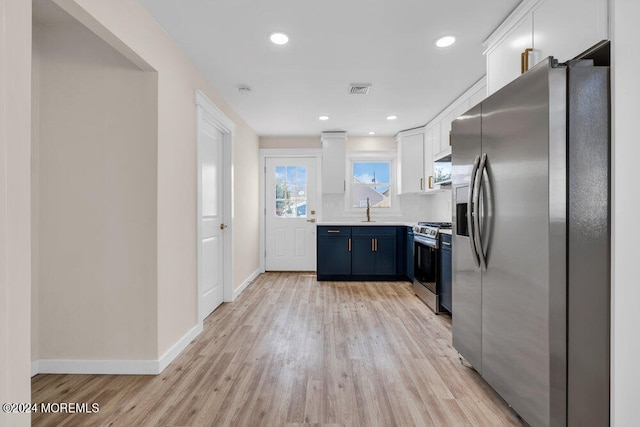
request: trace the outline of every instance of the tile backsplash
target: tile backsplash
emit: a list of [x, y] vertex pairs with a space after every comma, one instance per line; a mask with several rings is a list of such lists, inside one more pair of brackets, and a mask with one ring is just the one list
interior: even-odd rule
[[[398, 196], [400, 208], [400, 212], [389, 215], [384, 213], [384, 219], [388, 221], [396, 220], [403, 222], [432, 221], [451, 221], [451, 211], [452, 199], [450, 190], [429, 195], [417, 194], [409, 194]], [[322, 221], [352, 221], [357, 217], [352, 213], [345, 213], [344, 208], [344, 194], [323, 194], [322, 215]], [[377, 215], [374, 209], [372, 216]]]

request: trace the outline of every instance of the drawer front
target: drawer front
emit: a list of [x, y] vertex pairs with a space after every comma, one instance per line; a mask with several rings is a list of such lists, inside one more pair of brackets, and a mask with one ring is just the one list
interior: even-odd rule
[[353, 237], [357, 236], [386, 237], [396, 237], [396, 227], [392, 226], [355, 226], [351, 228]]
[[317, 226], [317, 233], [318, 237], [350, 237], [352, 232], [351, 227], [345, 226]]

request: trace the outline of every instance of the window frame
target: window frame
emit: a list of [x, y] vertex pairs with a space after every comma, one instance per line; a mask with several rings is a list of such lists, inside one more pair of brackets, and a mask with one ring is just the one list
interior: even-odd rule
[[372, 207], [372, 211], [378, 216], [396, 215], [400, 212], [399, 201], [397, 194], [397, 176], [396, 172], [397, 154], [395, 151], [378, 151], [374, 152], [347, 152], [346, 190], [345, 194], [344, 209], [346, 213], [352, 213], [358, 216], [363, 215], [366, 209], [363, 207], [353, 207], [353, 191], [356, 186], [364, 186], [364, 184], [360, 185], [354, 185], [354, 163], [363, 162], [389, 162], [390, 167], [389, 186], [390, 207], [386, 208], [376, 207]]

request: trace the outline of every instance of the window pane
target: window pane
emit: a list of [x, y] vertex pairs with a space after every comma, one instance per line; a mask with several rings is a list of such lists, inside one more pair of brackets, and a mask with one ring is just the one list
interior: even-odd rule
[[390, 183], [390, 162], [353, 162], [353, 171], [354, 183], [370, 184], [381, 183]]
[[286, 178], [287, 182], [288, 182], [292, 183], [297, 181], [296, 177], [297, 173], [297, 167], [295, 166], [288, 166], [287, 169], [287, 173]]
[[369, 206], [373, 208], [390, 207], [390, 187], [391, 179], [390, 175], [391, 169], [391, 163], [388, 161], [373, 161], [369, 162], [364, 161], [360, 162], [353, 162], [352, 208], [367, 208], [367, 197], [369, 200]]
[[275, 215], [278, 217], [289, 217], [293, 218], [306, 217], [306, 189], [307, 185], [306, 180], [307, 172], [305, 166], [275, 166], [276, 187], [275, 198]]
[[352, 206], [356, 208], [367, 208], [367, 199], [369, 199], [369, 204], [371, 208], [377, 208], [390, 207], [390, 202], [389, 187], [363, 186], [354, 186], [352, 190], [353, 202]]

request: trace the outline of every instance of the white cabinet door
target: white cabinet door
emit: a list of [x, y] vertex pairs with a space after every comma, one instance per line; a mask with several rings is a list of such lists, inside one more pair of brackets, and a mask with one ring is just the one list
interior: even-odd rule
[[346, 137], [342, 138], [327, 138], [322, 141], [323, 146], [322, 189], [323, 193], [344, 193], [346, 186]]
[[442, 123], [443, 119], [434, 123], [432, 129], [433, 133], [432, 134], [432, 139], [430, 148], [432, 153], [432, 157], [440, 151], [441, 139], [441, 133]]
[[487, 54], [487, 82], [489, 95], [495, 92], [516, 78], [521, 74], [521, 53], [527, 48], [533, 48], [533, 23], [532, 14], [528, 13], [512, 28], [510, 32], [493, 47]]
[[424, 155], [424, 174], [426, 183], [425, 183], [424, 187], [427, 191], [433, 188], [433, 173], [434, 143], [438, 142], [439, 138], [440, 130], [439, 132], [440, 127], [438, 123], [438, 125], [428, 129], [425, 134]]
[[438, 143], [434, 145], [434, 156], [437, 157], [441, 153], [449, 149], [449, 137], [451, 128], [451, 124], [454, 118], [454, 112], [452, 111], [445, 115], [440, 122], [440, 136], [438, 139]]
[[564, 62], [575, 57], [597, 43], [608, 38], [608, 0], [547, 0], [533, 11], [534, 33], [532, 63], [537, 63], [549, 56], [553, 56], [561, 62]]
[[424, 133], [405, 136], [400, 136], [398, 142], [398, 146], [400, 161], [400, 187], [399, 194], [416, 193], [424, 190]]

